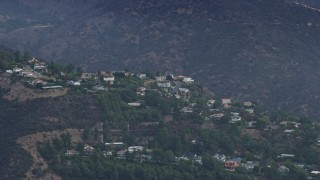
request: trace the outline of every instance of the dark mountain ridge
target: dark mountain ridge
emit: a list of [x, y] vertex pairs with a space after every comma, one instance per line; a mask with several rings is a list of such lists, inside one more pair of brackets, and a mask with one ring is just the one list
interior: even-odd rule
[[86, 70], [109, 69], [122, 69], [128, 67], [132, 70], [138, 71], [149, 70], [160, 70], [170, 72], [189, 74], [219, 95], [237, 100], [257, 101], [272, 109], [278, 108], [300, 114], [315, 116], [320, 114], [317, 108], [319, 101], [318, 91], [319, 83], [319, 27], [320, 13], [300, 5], [280, 0], [271, 0], [267, 1], [257, 0], [211, 0], [199, 1], [195, 0], [183, 1], [172, 0], [168, 1], [103, 1], [99, 0], [87, 1], [78, 1], [72, 0], [44, 2], [37, 0], [1, 1], [0, 6], [1, 13], [0, 42], [4, 45], [30, 52], [44, 58], [62, 63], [72, 63], [83, 66]]

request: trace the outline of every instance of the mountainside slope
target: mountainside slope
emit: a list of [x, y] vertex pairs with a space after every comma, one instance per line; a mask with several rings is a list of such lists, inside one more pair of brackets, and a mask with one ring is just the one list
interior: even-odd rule
[[68, 62], [81, 65], [87, 70], [108, 69], [122, 69], [128, 67], [133, 70], [159, 70], [178, 73], [190, 74], [197, 80], [203, 83], [217, 94], [239, 100], [247, 100], [260, 102], [268, 107], [275, 109], [279, 108], [299, 114], [305, 114], [315, 116], [320, 115], [320, 111], [316, 108], [319, 104], [318, 88], [320, 84], [318, 71], [320, 54], [319, 27], [320, 13], [303, 6], [279, 0], [260, 1], [254, 0], [209, 0], [201, 1], [191, 0], [182, 2], [177, 0], [163, 1], [106, 1], [99, 0], [87, 1], [76, 1], [72, 0], [43, 2], [39, 0], [8, 0], [0, 2], [0, 9], [2, 13], [0, 17], [0, 42], [11, 47], [29, 51], [44, 58], [64, 63]]
[[0, 161], [0, 179], [122, 179], [240, 179], [310, 179], [320, 167], [320, 123], [308, 118], [301, 118], [278, 111], [270, 112], [253, 102], [241, 102], [218, 97], [196, 82], [191, 77], [168, 74], [161, 76], [151, 72], [145, 74], [126, 71], [100, 71], [93, 73], [84, 72], [70, 65], [64, 66], [30, 57], [4, 49], [0, 49]]

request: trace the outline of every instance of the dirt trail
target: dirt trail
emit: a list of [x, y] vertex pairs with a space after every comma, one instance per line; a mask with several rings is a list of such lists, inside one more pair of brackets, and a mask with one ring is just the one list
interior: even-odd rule
[[[55, 138], [59, 138], [62, 133], [66, 133], [69, 132], [72, 138], [71, 139], [72, 143], [81, 142], [83, 141], [81, 137], [82, 135], [82, 130], [78, 129], [64, 129], [66, 130], [61, 130], [46, 132], [40, 132], [21, 137], [16, 140], [16, 142], [22, 146], [22, 148], [26, 150], [31, 155], [33, 159], [33, 163], [31, 167], [29, 169], [26, 174], [26, 179], [30, 180], [32, 179], [49, 180], [47, 179], [56, 180], [61, 180], [61, 177], [57, 175], [48, 169], [48, 165], [39, 153], [37, 149], [37, 144], [49, 141], [50, 142]], [[32, 174], [32, 169], [40, 169], [44, 172], [44, 176], [40, 178], [37, 177]]]

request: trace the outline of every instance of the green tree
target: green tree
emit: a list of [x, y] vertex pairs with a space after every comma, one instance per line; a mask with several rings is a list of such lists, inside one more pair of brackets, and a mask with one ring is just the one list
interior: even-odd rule
[[75, 68], [76, 67], [72, 64], [68, 64], [65, 68], [65, 69], [68, 74], [72, 74], [74, 72]]
[[21, 62], [21, 55], [20, 51], [16, 51], [14, 54], [14, 60], [17, 62]]

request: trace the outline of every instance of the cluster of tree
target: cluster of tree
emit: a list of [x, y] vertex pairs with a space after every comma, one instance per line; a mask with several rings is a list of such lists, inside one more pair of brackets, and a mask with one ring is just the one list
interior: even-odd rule
[[137, 100], [135, 92], [133, 91], [124, 90], [119, 92], [109, 92], [98, 94], [97, 97], [98, 101], [104, 112], [104, 118], [106, 122], [110, 123], [114, 126], [120, 125], [124, 123], [133, 123], [142, 122], [159, 121], [165, 113], [169, 111], [169, 106], [165, 100], [158, 94], [155, 96], [153, 96], [153, 93], [147, 93], [145, 99], [141, 101], [141, 107], [130, 107], [127, 102], [134, 102]]
[[64, 74], [63, 78], [67, 80], [69, 79], [73, 79], [80, 76], [83, 72], [83, 69], [80, 67], [76, 67], [72, 64], [63, 65], [55, 63], [52, 61], [50, 61], [47, 68], [49, 73], [47, 74], [58, 77], [62, 77], [61, 75], [61, 73], [65, 73], [65, 76]]
[[0, 70], [12, 69], [12, 68], [16, 66], [20, 63], [26, 63], [27, 61], [30, 57], [28, 53], [27, 52], [23, 53], [23, 54], [19, 51], [14, 52], [8, 49], [1, 47], [0, 48]]
[[[71, 146], [70, 135], [68, 134], [62, 134], [60, 138], [54, 140], [52, 144], [48, 142], [39, 147], [39, 151], [44, 158], [50, 163], [50, 166], [53, 170], [64, 178], [91, 179], [249, 179], [249, 176], [236, 173], [230, 173], [223, 170], [222, 164], [218, 162], [210, 156], [204, 156], [203, 160], [204, 166], [197, 163], [193, 163], [190, 161], [181, 161], [177, 163], [175, 161], [175, 156], [173, 152], [169, 150], [164, 151], [159, 149], [153, 153], [153, 157], [157, 164], [143, 163], [137, 163], [109, 158], [104, 157], [100, 149], [96, 149], [93, 155], [89, 158], [81, 156], [83, 147], [83, 144], [80, 143], [75, 146]], [[80, 152], [80, 156], [71, 157], [65, 156], [64, 153], [69, 148], [74, 148]]]

